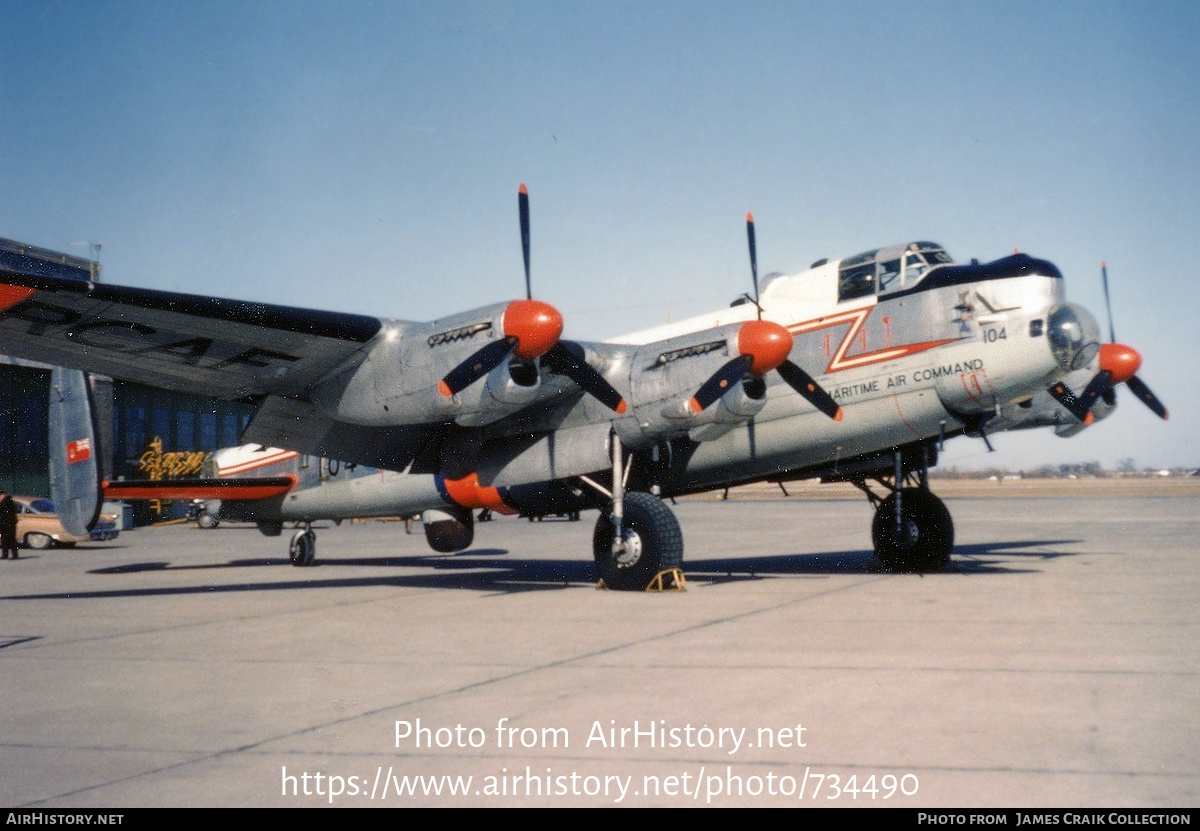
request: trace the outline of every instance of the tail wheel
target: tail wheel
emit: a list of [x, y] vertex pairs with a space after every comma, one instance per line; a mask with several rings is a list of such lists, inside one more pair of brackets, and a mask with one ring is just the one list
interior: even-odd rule
[[896, 519], [896, 493], [882, 503], [876, 512], [872, 525], [872, 537], [876, 554], [887, 569], [899, 572], [926, 572], [939, 571], [948, 565], [953, 545], [953, 523], [949, 511], [939, 498], [925, 489], [913, 487], [900, 491], [901, 517], [898, 529]]
[[316, 545], [315, 534], [310, 530], [306, 529], [297, 532], [292, 538], [289, 549], [290, 560], [293, 566], [301, 567], [310, 566], [314, 562], [316, 551]]
[[659, 573], [682, 565], [683, 553], [682, 535], [677, 519], [667, 506], [655, 496], [640, 492], [630, 492], [624, 495], [624, 514], [622, 522], [622, 543], [614, 553], [615, 530], [611, 518], [611, 507], [602, 513], [596, 524], [593, 540], [595, 562], [601, 578], [610, 589], [628, 591], [643, 591]]

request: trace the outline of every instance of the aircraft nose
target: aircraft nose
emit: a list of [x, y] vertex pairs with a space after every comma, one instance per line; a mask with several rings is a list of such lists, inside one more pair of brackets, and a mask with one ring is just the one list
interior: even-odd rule
[[1108, 343], [1100, 346], [1099, 353], [1099, 367], [1111, 374], [1113, 384], [1126, 382], [1135, 375], [1141, 365], [1142, 359], [1140, 354], [1133, 348], [1123, 344], [1115, 343]]
[[503, 320], [503, 331], [506, 336], [517, 338], [518, 344], [514, 351], [517, 356], [525, 360], [532, 360], [545, 354], [557, 344], [563, 330], [563, 319], [558, 310], [544, 302], [530, 299], [512, 301], [505, 310]]

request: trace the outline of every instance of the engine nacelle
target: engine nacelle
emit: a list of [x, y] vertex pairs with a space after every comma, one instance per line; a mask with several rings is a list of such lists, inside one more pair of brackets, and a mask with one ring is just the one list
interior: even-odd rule
[[[786, 359], [792, 345], [791, 335], [778, 324], [753, 320], [686, 334], [642, 346], [634, 356], [631, 387], [640, 438], [659, 439], [686, 435], [698, 441], [710, 440], [755, 417], [766, 404], [766, 386], [761, 374], [775, 368]], [[704, 406], [698, 400], [702, 387], [721, 394], [714, 402], [709, 393]], [[622, 435], [627, 444], [635, 443], [634, 437]], [[743, 360], [741, 367], [730, 362]], [[720, 392], [727, 383], [728, 390]]]
[[538, 362], [525, 362], [509, 358], [488, 374], [483, 382], [476, 383], [454, 396], [452, 404], [457, 413], [454, 418], [457, 423], [465, 427], [481, 426], [492, 423], [535, 401], [541, 386]]
[[766, 386], [761, 378], [749, 377], [734, 387], [700, 415], [706, 417], [707, 422], [688, 430], [688, 435], [693, 441], [702, 442], [718, 438], [734, 428], [756, 416], [766, 405]]
[[690, 333], [640, 346], [631, 363], [631, 399], [639, 430], [647, 438], [664, 438], [684, 435], [693, 426], [699, 424], [698, 415], [689, 404], [697, 389], [723, 365], [738, 355], [736, 337], [740, 324], [731, 324], [722, 327]]
[[[388, 426], [425, 423], [463, 418], [462, 423], [488, 424], [531, 402], [537, 393], [537, 359], [556, 344], [563, 328], [561, 315], [549, 305], [531, 299], [490, 306], [427, 323], [393, 325], [386, 328], [375, 337], [364, 359], [317, 386], [311, 397], [316, 406], [340, 421], [371, 426]], [[454, 372], [464, 373], [471, 379], [457, 389], [451, 389], [444, 380]]]

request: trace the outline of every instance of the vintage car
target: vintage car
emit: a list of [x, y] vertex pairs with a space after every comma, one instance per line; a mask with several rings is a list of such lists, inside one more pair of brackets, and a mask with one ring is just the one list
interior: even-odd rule
[[61, 525], [52, 502], [46, 498], [13, 495], [18, 507], [16, 537], [21, 546], [32, 549], [46, 549], [53, 545], [70, 546], [85, 540], [102, 541], [115, 539], [119, 533], [116, 527], [117, 514], [101, 514], [89, 536], [79, 536], [68, 533]]

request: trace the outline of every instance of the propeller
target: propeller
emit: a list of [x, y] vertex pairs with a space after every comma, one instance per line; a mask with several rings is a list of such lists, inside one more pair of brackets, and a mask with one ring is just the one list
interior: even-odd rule
[[1168, 411], [1147, 385], [1136, 376], [1142, 360], [1141, 355], [1131, 347], [1116, 342], [1110, 298], [1106, 263], [1102, 261], [1102, 279], [1110, 330], [1110, 343], [1100, 345], [1098, 358], [1100, 370], [1079, 395], [1074, 394], [1066, 385], [1060, 382], [1049, 388], [1048, 392], [1082, 422], [1089, 426], [1094, 419], [1091, 409], [1102, 395], [1109, 404], [1115, 403], [1115, 385], [1123, 383], [1152, 411], [1162, 419], [1168, 419]]
[[[1140, 354], [1138, 362], [1124, 379], [1117, 378], [1113, 383], [1120, 383], [1123, 379], [1128, 388], [1153, 412], [1163, 420], [1167, 420], [1169, 416], [1167, 409], [1143, 381], [1134, 374], [1140, 366]], [[1105, 296], [1106, 306], [1110, 327], [1110, 344], [1116, 345], [1116, 341], [1109, 292], [1106, 262], [1102, 261], [1102, 278]], [[1101, 365], [1104, 366], [1104, 346], [1101, 346]]]
[[449, 397], [461, 391], [493, 370], [512, 354], [531, 361], [547, 353], [558, 343], [563, 327], [562, 315], [553, 307], [541, 301], [528, 299], [512, 301], [504, 311], [502, 321], [504, 337], [482, 347], [453, 369], [439, 382], [438, 387], [442, 395]]
[[513, 354], [526, 361], [541, 359], [551, 371], [568, 377], [582, 389], [620, 415], [626, 411], [627, 405], [622, 395], [596, 370], [586, 362], [582, 346], [560, 339], [563, 326], [561, 314], [549, 304], [532, 299], [529, 196], [526, 184], [520, 183], [518, 191], [518, 209], [527, 299], [510, 302], [503, 315], [504, 337], [482, 347], [448, 373], [438, 384], [439, 391], [446, 397], [452, 396], [489, 373]]
[[780, 324], [763, 320], [758, 287], [755, 226], [752, 214], [746, 213], [747, 236], [754, 289], [754, 302], [758, 311], [757, 320], [744, 323], [738, 333], [739, 356], [724, 365], [700, 387], [689, 403], [694, 412], [700, 412], [718, 399], [734, 384], [749, 376], [760, 377], [775, 368], [787, 384], [819, 410], [835, 421], [842, 421], [843, 409], [803, 368], [788, 359], [793, 343], [792, 334]]

